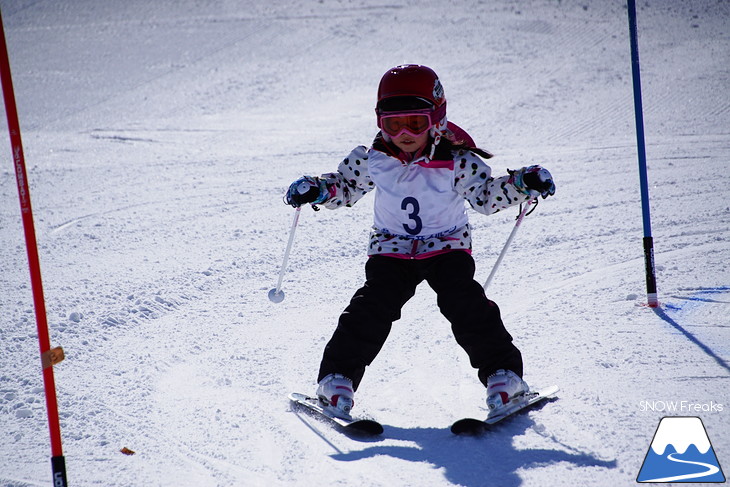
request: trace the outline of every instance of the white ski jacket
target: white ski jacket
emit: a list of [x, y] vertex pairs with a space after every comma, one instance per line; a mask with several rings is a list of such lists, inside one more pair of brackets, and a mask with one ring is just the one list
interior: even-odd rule
[[320, 177], [326, 181], [330, 196], [323, 204], [328, 210], [351, 206], [375, 188], [374, 225], [370, 237], [368, 255], [385, 255], [401, 258], [418, 259], [453, 250], [471, 251], [471, 234], [464, 199], [478, 212], [487, 215], [529, 200], [532, 196], [519, 190], [511, 181], [510, 174], [493, 179], [490, 167], [477, 155], [466, 149], [438, 150], [433, 160], [423, 156], [407, 163], [374, 147], [357, 146], [340, 164], [336, 172], [324, 174]]

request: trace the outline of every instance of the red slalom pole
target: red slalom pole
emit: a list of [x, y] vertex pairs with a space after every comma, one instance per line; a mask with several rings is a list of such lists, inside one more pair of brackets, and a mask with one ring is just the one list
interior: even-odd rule
[[37, 326], [44, 383], [52, 453], [53, 487], [67, 487], [65, 460], [63, 454], [57, 401], [53, 369], [53, 365], [63, 360], [63, 350], [59, 347], [51, 349], [37, 245], [21, 137], [7, 47], [2, 18], [0, 13], [0, 74], [10, 136], [13, 162], [15, 169], [29, 264], [33, 297]]

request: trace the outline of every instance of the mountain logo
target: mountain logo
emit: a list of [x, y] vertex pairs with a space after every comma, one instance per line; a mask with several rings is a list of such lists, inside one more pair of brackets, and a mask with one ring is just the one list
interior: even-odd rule
[[726, 480], [708, 436], [703, 423], [699, 417], [664, 417], [660, 421], [637, 478], [638, 483], [666, 483], [683, 482], [722, 483]]

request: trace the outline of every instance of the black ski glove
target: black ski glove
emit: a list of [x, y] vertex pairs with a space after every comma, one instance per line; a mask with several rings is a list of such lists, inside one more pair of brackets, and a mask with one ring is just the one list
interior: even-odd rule
[[510, 171], [513, 180], [513, 184], [521, 191], [526, 193], [534, 191], [540, 194], [544, 198], [555, 194], [555, 185], [552, 176], [548, 170], [537, 165], [529, 166], [515, 171]]
[[315, 204], [319, 204], [324, 202], [329, 198], [329, 193], [325, 181], [315, 177], [307, 176], [303, 176], [291, 184], [285, 196], [285, 203], [296, 208], [308, 203]]

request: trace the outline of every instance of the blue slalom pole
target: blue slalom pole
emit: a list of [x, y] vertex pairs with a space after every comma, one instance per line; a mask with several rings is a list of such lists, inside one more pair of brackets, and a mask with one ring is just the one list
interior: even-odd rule
[[641, 194], [644, 236], [643, 241], [647, 292], [648, 306], [653, 307], [659, 306], [657, 294], [652, 234], [651, 227], [647, 171], [644, 132], [643, 111], [641, 89], [639, 55], [637, 29], [635, 0], [628, 0], [628, 11], [630, 35], [632, 71], [635, 116]]

